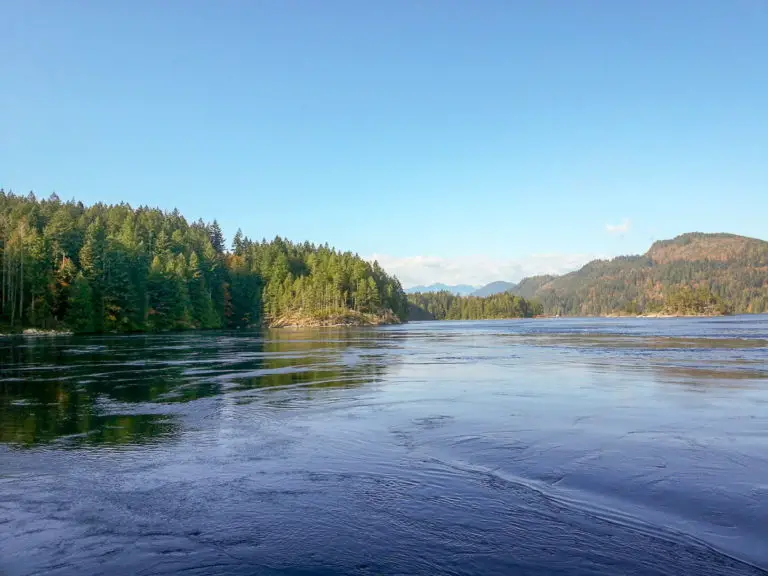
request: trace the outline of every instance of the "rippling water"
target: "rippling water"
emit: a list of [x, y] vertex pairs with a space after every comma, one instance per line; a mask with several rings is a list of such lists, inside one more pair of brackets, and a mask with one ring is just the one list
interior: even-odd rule
[[768, 316], [715, 319], [567, 320], [419, 323], [392, 328], [39, 339], [0, 340], [0, 574], [570, 574], [768, 574]]

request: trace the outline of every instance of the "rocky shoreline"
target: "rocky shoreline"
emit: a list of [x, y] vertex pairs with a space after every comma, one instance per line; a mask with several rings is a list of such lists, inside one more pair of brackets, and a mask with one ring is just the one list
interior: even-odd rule
[[299, 313], [283, 315], [265, 322], [266, 326], [270, 328], [331, 327], [375, 326], [401, 324], [402, 323], [395, 315], [390, 312], [376, 315], [357, 312], [350, 310], [342, 312], [323, 315], [310, 315]]
[[0, 333], [0, 337], [20, 336], [29, 337], [38, 337], [69, 336], [73, 335], [73, 332], [64, 330], [47, 330], [32, 328], [27, 328], [20, 332]]

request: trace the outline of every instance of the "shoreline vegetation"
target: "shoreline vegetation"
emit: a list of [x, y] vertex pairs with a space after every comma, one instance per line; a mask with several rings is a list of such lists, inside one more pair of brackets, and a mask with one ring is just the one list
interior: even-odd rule
[[228, 249], [218, 222], [189, 222], [176, 210], [169, 212], [143, 206], [94, 204], [90, 207], [74, 200], [64, 202], [54, 194], [41, 201], [32, 193], [22, 197], [0, 189], [0, 331], [35, 335], [63, 333], [129, 333], [303, 325], [373, 325], [407, 321], [408, 304], [400, 282], [377, 265], [351, 252], [337, 251], [326, 244], [294, 243], [279, 237], [254, 241], [237, 231]]
[[[261, 328], [278, 329], [360, 327], [370, 327], [405, 324], [398, 318], [391, 314], [380, 315], [364, 314], [348, 310], [313, 316], [298, 314], [282, 316], [260, 325], [247, 326], [246, 329], [257, 329]], [[543, 314], [528, 316], [491, 317], [472, 319], [442, 319], [441, 321], [479, 320], [492, 321], [497, 321], [523, 319], [546, 320], [567, 318], [572, 319], [580, 318], [645, 319], [706, 318], [726, 317], [732, 314], [726, 313], [663, 313], [631, 314], [618, 312], [609, 314], [588, 316], [564, 316]], [[0, 332], [0, 337], [43, 337], [74, 336], [75, 332], [63, 329], [40, 330], [27, 328], [22, 330]], [[409, 319], [408, 322], [426, 322], [439, 321], [441, 320], [431, 319]], [[162, 332], [198, 330], [205, 329], [188, 329], [177, 330], [171, 329]]]
[[534, 300], [530, 300], [505, 292], [482, 297], [478, 296], [462, 296], [446, 291], [437, 292], [413, 293], [407, 295], [409, 306], [409, 320], [480, 320], [526, 318], [532, 318], [540, 315], [544, 312], [541, 304]]
[[563, 317], [627, 317], [664, 318], [768, 312], [768, 242], [725, 234], [689, 234], [654, 244], [645, 256], [592, 262], [577, 271], [563, 275], [526, 278], [506, 292], [483, 296], [459, 296], [447, 291], [405, 294], [398, 279], [352, 252], [341, 252], [324, 244], [294, 243], [279, 237], [255, 242], [238, 231], [228, 249], [218, 222], [189, 222], [176, 210], [169, 212], [143, 206], [94, 204], [90, 207], [74, 200], [64, 202], [54, 194], [41, 201], [32, 193], [21, 196], [0, 189], [0, 333], [40, 336], [74, 333], [130, 333], [268, 327], [375, 326], [422, 320], [464, 320]]
[[508, 292], [482, 297], [457, 295], [447, 291], [408, 294], [409, 316], [412, 320], [483, 320], [524, 318], [597, 317], [615, 318], [620, 317], [654, 318], [697, 317], [713, 317], [733, 314], [733, 307], [704, 286], [694, 289], [689, 286], [683, 286], [669, 290], [657, 300], [648, 303], [642, 311], [635, 301], [629, 303], [624, 309], [602, 314], [571, 314], [545, 313], [543, 305], [536, 299], [527, 300]]
[[735, 307], [719, 296], [715, 294], [706, 286], [700, 286], [695, 289], [689, 286], [681, 286], [668, 291], [660, 301], [654, 302], [647, 306], [644, 311], [640, 311], [635, 301], [627, 305], [624, 312], [647, 318], [695, 317], [710, 317], [732, 315]]

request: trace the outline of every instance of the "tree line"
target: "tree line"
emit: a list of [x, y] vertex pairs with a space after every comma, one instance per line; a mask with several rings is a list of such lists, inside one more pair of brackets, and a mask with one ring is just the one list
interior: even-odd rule
[[369, 263], [353, 253], [337, 251], [325, 245], [290, 242], [279, 237], [271, 241], [253, 241], [238, 231], [229, 250], [218, 222], [189, 222], [176, 210], [169, 212], [143, 206], [135, 209], [127, 204], [85, 206], [82, 202], [62, 201], [55, 195], [40, 201], [31, 193], [25, 197], [0, 190], [0, 325], [15, 329], [26, 327], [48, 329], [65, 328], [78, 332], [125, 332], [182, 329], [234, 328], [274, 322], [282, 316], [321, 317], [350, 313], [373, 316], [388, 315], [402, 321], [407, 320], [408, 304], [399, 281], [382, 270], [378, 263]]
[[541, 304], [534, 300], [530, 300], [505, 292], [484, 297], [470, 296], [460, 296], [447, 291], [408, 294], [407, 298], [411, 306], [409, 317], [413, 320], [466, 320], [489, 319], [522, 318], [540, 315], [543, 311]]
[[717, 295], [711, 292], [709, 288], [702, 286], [695, 289], [689, 286], [684, 286], [669, 291], [665, 298], [660, 311], [667, 314], [688, 315], [719, 315], [730, 314], [732, 310], [731, 306], [725, 302]]

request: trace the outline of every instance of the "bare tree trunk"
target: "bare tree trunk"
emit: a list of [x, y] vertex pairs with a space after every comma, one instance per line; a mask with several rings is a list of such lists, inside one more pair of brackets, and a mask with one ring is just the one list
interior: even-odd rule
[[13, 327], [15, 323], [16, 310], [16, 306], [15, 287], [13, 280], [13, 272], [12, 267], [9, 267], [9, 294], [11, 305], [11, 326]]
[[11, 246], [6, 246], [7, 264], [6, 282], [7, 286], [6, 297], [7, 298], [6, 302], [11, 305], [12, 310], [15, 308], [13, 304], [15, 301], [13, 297], [13, 287], [12, 264], [12, 255]]
[[4, 217], [0, 223], [2, 235], [2, 249], [0, 252], [0, 256], [2, 256], [2, 262], [0, 262], [0, 314], [4, 314], [6, 311], [6, 275], [7, 253], [7, 246], [8, 242], [7, 233], [7, 224]]
[[3, 244], [3, 248], [1, 252], [0, 250], [0, 255], [2, 255], [2, 261], [0, 264], [0, 314], [3, 314], [5, 311], [5, 276], [6, 256], [5, 252], [6, 242], [4, 239]]
[[3, 251], [3, 262], [2, 266], [3, 268], [2, 291], [2, 305], [3, 313], [7, 313], [7, 308], [9, 300], [9, 289], [8, 285], [10, 272], [9, 260], [10, 260], [9, 254], [8, 237], [5, 237]]
[[3, 265], [4, 269], [3, 296], [3, 309], [4, 313], [7, 313], [7, 304], [9, 300], [9, 296], [8, 281], [10, 269], [9, 268], [9, 255], [8, 250], [7, 239], [4, 248], [4, 260]]
[[19, 296], [20, 300], [19, 311], [19, 316], [20, 324], [23, 323], [24, 301], [23, 303], [24, 289], [24, 244], [23, 231], [20, 235], [20, 240], [21, 244], [20, 251], [21, 249], [20, 258], [20, 285]]
[[10, 301], [10, 275], [11, 271], [10, 264], [10, 249], [8, 243], [8, 239], [7, 237], [5, 247], [5, 265], [6, 269], [5, 280], [4, 296], [5, 300], [5, 306], [7, 306]]

